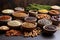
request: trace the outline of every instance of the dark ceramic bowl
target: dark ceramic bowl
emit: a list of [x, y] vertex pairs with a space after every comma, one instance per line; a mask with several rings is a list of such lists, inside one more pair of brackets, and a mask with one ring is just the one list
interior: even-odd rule
[[57, 30], [57, 26], [53, 25], [45, 25], [43, 28], [43, 33], [47, 34], [48, 35], [53, 35]]
[[29, 15], [35, 17], [37, 17], [35, 16], [39, 13], [37, 11], [33, 10], [29, 10]]
[[26, 17], [25, 20], [27, 22], [32, 22], [33, 23], [37, 21], [37, 18], [33, 17]]
[[39, 21], [39, 19], [44, 19], [44, 18], [49, 20], [51, 17], [50, 15], [46, 14], [37, 14], [36, 17]]
[[[14, 13], [14, 10], [10, 9], [3, 10], [2, 13], [3, 15], [9, 15], [9, 16], [12, 16], [13, 13]], [[5, 11], [7, 11], [6, 13]], [[9, 11], [8, 11], [9, 10]]]
[[9, 18], [11, 19], [4, 20], [0, 20], [0, 26], [5, 25], [7, 25], [7, 22], [12, 20], [12, 17]]
[[35, 29], [37, 25], [37, 23], [33, 23], [35, 24], [34, 27], [30, 28], [24, 27], [22, 23], [21, 27], [24, 32], [25, 31], [31, 31]]
[[[39, 26], [42, 30], [43, 28], [43, 26], [48, 25], [52, 25], [52, 21], [50, 20], [45, 19], [42, 19], [38, 20], [38, 28]], [[48, 22], [47, 23], [47, 21], [48, 21]]]
[[7, 30], [6, 27], [1, 28], [1, 25], [0, 28], [0, 34], [6, 33], [6, 30], [7, 32], [10, 28], [8, 26]]
[[52, 24], [58, 26], [60, 22], [60, 21], [56, 21], [52, 20]]
[[26, 12], [27, 16], [23, 17], [18, 17], [13, 15], [16, 13], [20, 13], [18, 12], [22, 13], [26, 13], [25, 12], [17, 11], [16, 12], [12, 14], [13, 18], [15, 19], [19, 19], [24, 20], [24, 18], [29, 16], [28, 12], [27, 14]]
[[[16, 25], [11, 26], [13, 25], [9, 25], [9, 21], [7, 24], [8, 27], [10, 27], [10, 29], [18, 29], [16, 30], [20, 29], [20, 28], [23, 22], [21, 20], [15, 20], [21, 22], [19, 23], [22, 23], [16, 26]], [[14, 20], [13, 19], [13, 21], [14, 21]]]
[[56, 26], [59, 25], [60, 21], [60, 19], [59, 15], [57, 16], [53, 16], [52, 15], [51, 20], [54, 26], [55, 24]]
[[60, 15], [60, 11], [58, 10], [52, 10], [54, 11], [50, 11], [47, 13], [51, 16], [56, 16]]

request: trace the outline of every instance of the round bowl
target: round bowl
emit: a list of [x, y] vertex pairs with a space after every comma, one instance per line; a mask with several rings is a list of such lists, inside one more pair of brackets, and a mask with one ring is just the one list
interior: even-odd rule
[[24, 18], [29, 16], [30, 15], [24, 12], [18, 11], [17, 11], [12, 14], [14, 18], [15, 19], [19, 19], [24, 20]]
[[57, 26], [53, 25], [46, 25], [44, 26], [43, 27], [43, 33], [44, 33], [48, 35], [53, 35], [57, 30]]
[[26, 17], [25, 20], [27, 22], [36, 22], [37, 20], [37, 18], [33, 17]]
[[[1, 27], [3, 25], [7, 25], [7, 22], [12, 20], [12, 17], [7, 15], [2, 15], [4, 16], [0, 16], [0, 21]], [[7, 19], [6, 20], [7, 17], [11, 17]]]
[[41, 19], [39, 20], [38, 21], [38, 28], [39, 26], [42, 30], [43, 28], [43, 26], [46, 25], [51, 25], [52, 23], [52, 21], [50, 20], [45, 19]]
[[37, 11], [33, 10], [29, 10], [29, 15], [35, 17], [37, 17], [35, 16], [39, 13]]
[[[31, 27], [27, 26], [29, 27], [23, 26], [24, 25], [25, 21], [21, 26], [24, 32], [25, 31], [31, 31], [36, 28], [37, 24], [38, 23], [31, 23], [35, 25]], [[30, 25], [30, 26], [32, 25], [28, 24], [26, 25]], [[30, 23], [28, 22], [26, 22], [26, 23]]]

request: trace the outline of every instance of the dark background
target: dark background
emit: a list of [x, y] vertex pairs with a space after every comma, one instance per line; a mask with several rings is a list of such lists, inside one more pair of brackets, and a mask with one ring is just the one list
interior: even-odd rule
[[45, 4], [50, 5], [60, 5], [60, 0], [0, 0], [0, 10], [2, 10], [8, 8], [14, 8], [18, 6], [25, 7], [29, 4], [32, 3], [42, 4], [45, 5]]

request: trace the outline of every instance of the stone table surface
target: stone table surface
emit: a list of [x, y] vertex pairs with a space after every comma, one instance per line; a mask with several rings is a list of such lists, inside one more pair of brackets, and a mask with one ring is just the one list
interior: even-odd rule
[[32, 37], [28, 37], [27, 39], [27, 37], [19, 36], [12, 36], [8, 37], [3, 34], [4, 35], [0, 35], [0, 40], [60, 40], [60, 30], [57, 30], [59, 31], [55, 31], [57, 32], [53, 34], [55, 35], [48, 37], [42, 36], [42, 34], [38, 35], [37, 37], [33, 37], [32, 39]]

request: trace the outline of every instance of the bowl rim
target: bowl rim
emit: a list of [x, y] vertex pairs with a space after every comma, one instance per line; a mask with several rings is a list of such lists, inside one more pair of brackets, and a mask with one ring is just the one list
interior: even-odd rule
[[[52, 23], [52, 22], [53, 21], [49, 20], [51, 26]], [[39, 23], [42, 19], [41, 19], [37, 21], [39, 22], [37, 23], [42, 24], [40, 23]], [[46, 18], [42, 18], [44, 19]], [[46, 20], [48, 20], [47, 18]], [[44, 25], [44, 24], [43, 23], [43, 25]], [[48, 25], [48, 24], [47, 23], [47, 25]]]
[[24, 20], [26, 21], [30, 21], [26, 19], [29, 18], [33, 18], [36, 19], [32, 21], [37, 21], [37, 18], [35, 17], [25, 17]]
[[[31, 28], [33, 28], [37, 27], [37, 23], [36, 22], [31, 24], [34, 24], [34, 27]], [[23, 22], [21, 26], [23, 27], [23, 23], [24, 24]], [[30, 23], [32, 22], [27, 22]], [[28, 27], [27, 26], [27, 28], [28, 28]]]
[[18, 17], [13, 14], [18, 13], [21, 12], [19, 13], [23, 13], [27, 14], [26, 17], [30, 16], [29, 15], [29, 13], [18, 11], [17, 11], [12, 14], [14, 17]]
[[[29, 10], [29, 13], [36, 14], [38, 14], [38, 11], [34, 10]], [[37, 12], [34, 12], [35, 11]]]
[[45, 29], [46, 26], [50, 26], [49, 25], [45, 25], [44, 27], [43, 25], [43, 29], [47, 31], [57, 31], [57, 27], [58, 26], [52, 25], [56, 27], [55, 30], [49, 30]]
[[[15, 7], [14, 9], [18, 11], [24, 11], [25, 10], [24, 7]], [[22, 9], [23, 10], [18, 10], [18, 9]]]
[[56, 18], [52, 18], [55, 16], [53, 16], [52, 15], [51, 20], [56, 22], [60, 22], [60, 21], [56, 20], [58, 21], [52, 20]]
[[[14, 13], [14, 10], [12, 9], [6, 9], [2, 10], [2, 13], [5, 14], [10, 14]], [[7, 13], [6, 11], [6, 13], [3, 11], [7, 10], [5, 11], [9, 10], [13, 12], [10, 13]]]
[[[10, 18], [6, 20], [0, 20], [1, 21], [11, 21], [12, 19], [11, 15], [10, 17], [9, 15]], [[2, 17], [1, 15], [0, 17]], [[8, 15], [7, 14], [7, 16], [8, 16]]]
[[[52, 9], [59, 10], [60, 10], [60, 9], [59, 9], [60, 7], [57, 5], [55, 5], [51, 6]], [[59, 8], [54, 8], [55, 6], [58, 7], [59, 7]]]
[[47, 14], [41, 13], [42, 14], [38, 14], [35, 16], [39, 19], [44, 19], [42, 18], [38, 18], [39, 16], [37, 15], [42, 15], [43, 14], [49, 16], [49, 18], [44, 18], [46, 19], [50, 19], [51, 17], [51, 16]]
[[[17, 26], [15, 25], [15, 27], [19, 27], [20, 26], [21, 26], [23, 22], [20, 20], [10, 20], [12, 21], [19, 21], [17, 22], [22, 23]], [[7, 23], [8, 26], [13, 27], [14, 27], [14, 26], [9, 25], [9, 23], [10, 21]]]

